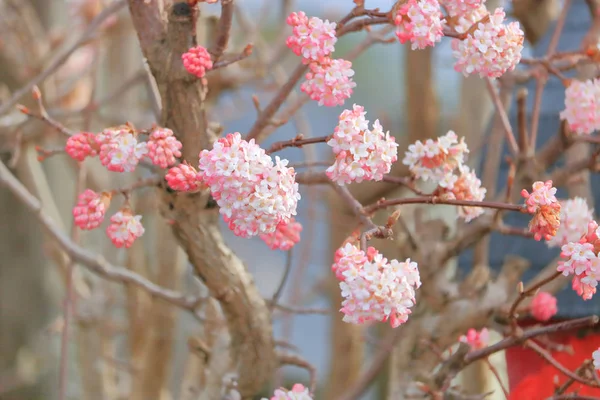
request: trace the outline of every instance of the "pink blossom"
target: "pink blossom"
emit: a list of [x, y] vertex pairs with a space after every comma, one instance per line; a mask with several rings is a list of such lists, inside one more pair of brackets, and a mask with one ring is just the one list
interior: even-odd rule
[[96, 136], [96, 141], [100, 146], [99, 156], [101, 162], [109, 171], [120, 172], [133, 172], [141, 159], [146, 155], [147, 151], [146, 143], [137, 141], [135, 131], [128, 125], [106, 129]]
[[600, 128], [600, 79], [591, 79], [584, 82], [574, 80], [570, 82], [565, 92], [565, 110], [560, 113], [561, 120], [566, 120], [570, 129], [577, 134], [590, 134]]
[[170, 168], [165, 177], [169, 187], [175, 190], [185, 192], [195, 192], [200, 189], [202, 182], [198, 175], [198, 173], [195, 168], [184, 162], [177, 166]]
[[189, 49], [186, 53], [182, 54], [182, 58], [183, 64], [185, 68], [189, 73], [198, 77], [199, 78], [203, 78], [208, 70], [212, 69], [213, 65], [210, 54], [208, 53], [207, 49], [201, 46], [197, 46]]
[[485, 2], [485, 0], [439, 0], [439, 4], [443, 6], [450, 16], [454, 17], [466, 15], [470, 14], [474, 11], [479, 9]]
[[565, 201], [561, 201], [560, 224], [556, 235], [546, 242], [549, 247], [559, 247], [571, 242], [578, 241], [586, 231], [588, 225], [593, 219], [593, 209], [589, 208], [585, 199], [576, 197]]
[[551, 294], [547, 292], [539, 292], [532, 300], [530, 306], [530, 310], [531, 314], [536, 320], [541, 321], [547, 321], [551, 319], [557, 312], [557, 299]]
[[148, 154], [147, 155], [154, 164], [162, 168], [166, 168], [176, 162], [176, 158], [181, 157], [181, 153], [182, 143], [174, 137], [172, 129], [156, 127], [152, 131], [149, 136], [149, 139], [147, 143]]
[[374, 122], [373, 129], [369, 130], [363, 106], [354, 105], [352, 110], [344, 110], [339, 117], [339, 122], [331, 138], [327, 143], [336, 155], [335, 163], [327, 169], [327, 177], [340, 184], [344, 184], [366, 180], [372, 180], [379, 181], [383, 179], [383, 175], [390, 172], [392, 164], [397, 160], [397, 149], [398, 145], [388, 132], [384, 133], [378, 120]]
[[288, 25], [293, 26], [293, 35], [287, 38], [286, 44], [295, 54], [302, 57], [303, 63], [308, 64], [312, 62], [316, 62], [320, 64], [327, 63], [329, 57], [334, 50], [334, 46], [337, 40], [336, 33], [336, 23], [332, 23], [327, 20], [324, 21], [316, 17], [308, 18], [304, 12], [293, 12], [288, 17], [286, 21]]
[[291, 218], [287, 223], [283, 222], [279, 223], [273, 232], [266, 234], [261, 234], [260, 237], [272, 250], [278, 250], [289, 251], [294, 245], [300, 241], [300, 233], [302, 230], [302, 225]]
[[488, 328], [484, 328], [479, 332], [472, 328], [467, 331], [467, 334], [460, 337], [459, 340], [471, 346], [471, 350], [478, 350], [484, 348], [488, 345], [489, 339], [489, 333], [487, 329]]
[[127, 209], [122, 209], [111, 217], [110, 222], [111, 222], [106, 231], [108, 236], [116, 247], [119, 248], [123, 247], [128, 248], [132, 246], [134, 241], [143, 235], [145, 231], [141, 223], [142, 215], [132, 215], [131, 211]]
[[512, 71], [520, 61], [523, 47], [524, 34], [516, 21], [504, 25], [505, 13], [502, 8], [498, 8], [494, 12], [476, 23], [475, 29], [469, 29], [465, 39], [452, 39], [453, 54], [456, 59], [455, 70], [462, 73], [466, 76], [477, 73], [482, 77], [498, 78], [508, 71]]
[[293, 168], [287, 168], [288, 161], [276, 157], [275, 162], [252, 140], [246, 141], [236, 132], [218, 140], [214, 145], [212, 150], [204, 150], [200, 153], [198, 177], [210, 188], [213, 197], [219, 206], [221, 215], [235, 234], [242, 237], [247, 237], [274, 232], [280, 223], [288, 223], [296, 213], [297, 203], [300, 198]]
[[351, 62], [343, 59], [336, 59], [334, 60], [324, 60], [322, 64], [314, 63], [310, 64], [310, 72], [306, 74], [306, 81], [301, 84], [301, 90], [311, 97], [312, 100], [317, 101], [320, 106], [324, 105], [330, 107], [343, 105], [345, 100], [352, 95], [353, 89], [356, 85], [351, 78], [354, 74]]
[[539, 241], [543, 238], [548, 240], [555, 236], [560, 225], [560, 217], [561, 205], [558, 201], [555, 196], [557, 189], [552, 186], [552, 180], [544, 182], [538, 181], [533, 184], [533, 190], [530, 194], [527, 190], [523, 189], [521, 194], [526, 200], [525, 204], [528, 212], [534, 215], [529, 225], [530, 232], [534, 233], [534, 238]]
[[80, 162], [84, 161], [86, 157], [95, 157], [98, 153], [99, 147], [95, 140], [95, 136], [93, 133], [81, 132], [69, 137], [66, 143], [65, 150], [68, 155], [75, 160]]
[[[280, 388], [275, 390], [274, 395], [269, 399], [272, 400], [313, 400], [313, 398], [309, 392], [308, 388], [305, 387], [301, 384], [295, 384], [290, 391], [284, 388]], [[264, 400], [270, 400], [266, 398], [261, 399]]]
[[394, 328], [406, 322], [411, 312], [410, 308], [415, 304], [415, 292], [421, 285], [417, 264], [409, 259], [403, 262], [393, 260], [389, 261], [371, 247], [366, 253], [347, 242], [344, 247], [337, 250], [332, 268], [340, 283], [341, 294], [343, 298], [341, 311], [344, 315], [343, 320], [348, 323], [359, 324], [375, 321], [388, 322]]
[[443, 16], [441, 10], [438, 0], [408, 0], [398, 8], [394, 21], [397, 28], [396, 35], [402, 44], [411, 41], [411, 47], [413, 50], [418, 49], [423, 49], [440, 41], [443, 35], [443, 24], [442, 20]]
[[576, 242], [569, 242], [561, 247], [561, 257], [565, 261], [559, 261], [557, 270], [565, 276], [573, 275], [572, 288], [585, 300], [591, 299], [596, 292], [596, 288], [600, 277], [600, 259], [598, 255], [600, 252], [600, 230], [595, 220], [588, 223], [587, 232]]
[[111, 198], [111, 194], [107, 192], [97, 193], [90, 189], [87, 189], [79, 195], [77, 204], [72, 211], [75, 225], [84, 230], [91, 230], [96, 228], [101, 224], [104, 219], [106, 211], [110, 204]]
[[[440, 186], [437, 191], [438, 194], [441, 198], [453, 200], [482, 201], [484, 200], [487, 190], [481, 187], [481, 181], [477, 177], [474, 171], [471, 171], [469, 167], [465, 165], [461, 165], [458, 169], [458, 173], [455, 180], [450, 188]], [[483, 207], [469, 206], [460, 206], [457, 213], [468, 222], [482, 215], [484, 211]]]

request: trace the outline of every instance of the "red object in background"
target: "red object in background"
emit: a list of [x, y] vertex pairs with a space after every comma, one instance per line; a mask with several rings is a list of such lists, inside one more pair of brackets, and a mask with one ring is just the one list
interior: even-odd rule
[[[558, 378], [559, 386], [569, 380], [565, 375], [548, 363], [534, 351], [519, 346], [507, 349], [506, 356], [510, 395], [509, 400], [544, 400], [554, 395], [554, 387], [555, 377]], [[580, 338], [575, 331], [548, 335], [549, 340], [557, 344], [570, 345], [574, 353], [552, 351], [551, 353], [554, 358], [569, 370], [573, 371], [577, 369], [585, 359], [591, 359], [593, 352], [600, 347], [600, 334], [596, 332], [590, 332]], [[590, 387], [574, 382], [565, 393], [576, 393], [586, 396], [600, 396], [600, 389]], [[521, 324], [523, 328], [540, 323], [536, 322], [526, 322]], [[561, 322], [553, 319], [552, 323]]]

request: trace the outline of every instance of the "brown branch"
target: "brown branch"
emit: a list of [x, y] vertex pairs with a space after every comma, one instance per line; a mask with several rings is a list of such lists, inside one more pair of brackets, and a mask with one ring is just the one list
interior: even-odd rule
[[292, 147], [302, 148], [303, 146], [307, 144], [325, 143], [332, 137], [330, 136], [316, 137], [312, 138], [304, 139], [304, 135], [300, 134], [293, 139], [287, 141], [283, 141], [275, 142], [265, 153], [270, 154], [279, 151], [285, 148]]
[[8, 188], [37, 218], [46, 232], [50, 235], [69, 256], [74, 261], [84, 266], [91, 271], [110, 281], [134, 285], [144, 290], [153, 296], [164, 300], [179, 307], [192, 311], [200, 303], [201, 299], [190, 297], [162, 287], [122, 267], [113, 266], [101, 256], [95, 254], [75, 244], [67, 235], [63, 233], [53, 220], [43, 211], [41, 203], [24, 187], [8, 169], [4, 163], [0, 160], [0, 183]]
[[213, 47], [210, 51], [213, 63], [217, 63], [226, 49], [229, 41], [234, 9], [234, 0], [221, 0], [221, 14], [217, 30], [217, 38]]
[[311, 364], [300, 356], [278, 352], [278, 360], [281, 365], [290, 365], [305, 369], [308, 371], [310, 380], [309, 387], [309, 392], [313, 394], [316, 388], [317, 380], [316, 368]]
[[[0, 117], [12, 109], [21, 98], [32, 90], [34, 86], [38, 86], [42, 83], [70, 58], [70, 56], [82, 45], [89, 40], [100, 26], [111, 16], [125, 6], [125, 0], [118, 0], [111, 3], [97, 16], [90, 23], [80, 37], [77, 38], [74, 43], [65, 48], [61, 51], [57, 52], [49, 62], [47, 67], [25, 85], [14, 93], [9, 100], [0, 105]], [[129, 1], [143, 3], [143, 0], [131, 0]]]
[[521, 212], [526, 212], [525, 206], [492, 201], [449, 200], [444, 199], [432, 195], [428, 196], [424, 196], [408, 198], [403, 198], [388, 200], [383, 200], [369, 206], [365, 207], [365, 213], [369, 214], [380, 209], [398, 205], [409, 204], [429, 204], [434, 205], [438, 204], [443, 205], [449, 205], [478, 207]]
[[490, 78], [486, 78], [486, 84], [491, 97], [503, 125], [507, 141], [509, 145], [511, 151], [514, 155], [518, 154], [519, 148], [504, 106], [493, 84], [493, 82]]
[[[553, 274], [542, 280], [534, 284], [526, 290], [520, 290], [518, 297], [512, 305], [509, 311], [509, 317], [511, 320], [511, 325], [514, 333], [517, 328], [517, 320], [518, 316], [516, 311], [523, 300], [533, 295], [544, 285], [548, 283], [562, 275], [561, 272], [558, 271]], [[520, 285], [522, 289], [522, 282]]]

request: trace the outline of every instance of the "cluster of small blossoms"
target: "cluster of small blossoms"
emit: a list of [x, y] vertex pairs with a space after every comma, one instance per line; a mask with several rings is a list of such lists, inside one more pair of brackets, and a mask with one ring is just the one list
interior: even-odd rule
[[[443, 199], [455, 200], [484, 201], [487, 190], [481, 186], [481, 182], [474, 171], [471, 171], [469, 167], [465, 165], [461, 165], [458, 169], [458, 174], [451, 187], [445, 187], [439, 186], [435, 193]], [[469, 222], [482, 215], [485, 211], [482, 207], [470, 206], [459, 206], [457, 214], [467, 222]]]
[[407, 321], [408, 317], [411, 312], [410, 308], [415, 304], [415, 290], [419, 288], [421, 284], [417, 264], [408, 259], [404, 262], [393, 260], [389, 262], [376, 249], [369, 247], [366, 253], [348, 242], [346, 245], [336, 251], [334, 263], [332, 269], [340, 281], [340, 288], [343, 299], [341, 311], [344, 315], [343, 320], [348, 323], [359, 324], [375, 321], [389, 322], [394, 328]]
[[557, 301], [556, 297], [551, 294], [547, 292], [539, 292], [532, 300], [530, 306], [530, 310], [531, 314], [536, 320], [544, 322], [550, 320], [557, 312]]
[[206, 48], [201, 46], [197, 46], [189, 49], [186, 53], [182, 54], [182, 61], [185, 68], [189, 73], [198, 77], [199, 78], [203, 78], [208, 70], [213, 69], [213, 63], [211, 57]]
[[336, 31], [336, 24], [313, 17], [309, 18], [302, 12], [292, 12], [287, 19], [287, 24], [293, 27], [293, 33], [286, 41], [287, 45], [294, 53], [302, 58], [302, 62], [309, 65], [310, 70], [306, 75], [306, 81], [302, 83], [301, 90], [320, 105], [329, 107], [343, 105], [345, 100], [350, 97], [356, 84], [351, 80], [354, 73], [351, 62], [343, 59], [334, 59], [330, 56], [334, 51], [337, 40]]
[[485, 0], [439, 0], [440, 5], [444, 8], [451, 17], [464, 16], [469, 16], [481, 8], [485, 2]]
[[443, 35], [443, 17], [439, 1], [437, 0], [408, 0], [397, 8], [394, 22], [397, 28], [396, 34], [400, 42], [403, 44], [410, 40], [412, 49], [423, 49], [440, 41]]
[[241, 237], [248, 237], [275, 232], [278, 226], [289, 222], [296, 213], [297, 203], [300, 198], [293, 168], [287, 168], [288, 161], [276, 157], [275, 162], [252, 140], [246, 141], [236, 132], [218, 140], [214, 145], [212, 150], [204, 150], [200, 153], [198, 171], [186, 164], [182, 164], [169, 170], [166, 178], [169, 185], [173, 190], [194, 191], [202, 184], [208, 186], [214, 199], [220, 207], [220, 212], [234, 234]]
[[467, 331], [467, 334], [460, 337], [458, 341], [463, 342], [471, 346], [472, 350], [478, 350], [484, 348], [488, 345], [489, 339], [489, 332], [487, 328], [484, 328], [479, 332], [472, 328]]
[[593, 352], [592, 355], [594, 368], [597, 370], [600, 370], [600, 348], [599, 348]]
[[383, 179], [383, 175], [390, 172], [391, 166], [397, 159], [397, 144], [394, 137], [390, 137], [389, 132], [384, 133], [378, 119], [374, 122], [372, 131], [368, 127], [369, 121], [365, 119], [366, 112], [362, 106], [354, 105], [352, 110], [344, 110], [339, 117], [339, 122], [331, 138], [327, 143], [336, 155], [335, 163], [326, 170], [327, 176], [332, 180], [340, 184], [344, 184], [366, 180], [372, 180], [379, 181]]
[[313, 400], [313, 398], [309, 392], [308, 388], [305, 387], [301, 384], [295, 384], [290, 391], [284, 388], [276, 389], [273, 396], [270, 399], [264, 398], [261, 400]]
[[[499, 7], [493, 13], [489, 13], [466, 31], [466, 37], [462, 39], [452, 39], [453, 56], [457, 59], [454, 69], [458, 72], [462, 72], [466, 76], [477, 73], [482, 77], [498, 78], [508, 71], [512, 71], [520, 61], [523, 47], [524, 35], [517, 22], [505, 23], [505, 12]], [[472, 19], [465, 15], [463, 22]], [[482, 11], [476, 8], [473, 12], [478, 14]]]
[[322, 20], [316, 17], [308, 18], [304, 12], [293, 12], [288, 17], [286, 21], [293, 29], [293, 35], [288, 37], [286, 43], [289, 48], [298, 56], [302, 57], [303, 63], [308, 64], [313, 62], [322, 63], [326, 61], [334, 51], [337, 40], [336, 33], [336, 23]]
[[[108, 192], [96, 193], [89, 188], [79, 195], [77, 204], [72, 211], [75, 225], [84, 230], [91, 230], [99, 227], [103, 221], [111, 200], [112, 194]], [[108, 236], [116, 247], [124, 247], [129, 248], [137, 238], [143, 235], [144, 229], [140, 221], [142, 217], [139, 215], [134, 216], [128, 208], [124, 208], [111, 217], [110, 222], [111, 222], [106, 231]]]
[[355, 83], [351, 78], [354, 74], [351, 62], [343, 59], [329, 59], [327, 62], [319, 64], [315, 63], [310, 64], [310, 72], [306, 74], [306, 81], [301, 84], [301, 90], [307, 94], [312, 100], [317, 101], [320, 106], [326, 106], [330, 107], [343, 105], [345, 100], [351, 97]]
[[589, 208], [585, 199], [577, 197], [565, 201], [561, 201], [560, 220], [560, 225], [555, 236], [546, 242], [549, 247], [559, 247], [571, 242], [578, 241], [581, 236], [585, 233], [589, 222], [593, 220], [593, 210]]
[[538, 181], [533, 184], [533, 189], [531, 193], [524, 189], [522, 190], [521, 195], [526, 199], [525, 204], [528, 212], [534, 215], [529, 224], [529, 231], [534, 234], [534, 239], [538, 241], [542, 239], [549, 240], [556, 235], [560, 224], [560, 219], [561, 205], [555, 196], [557, 189], [552, 186], [552, 180], [544, 182]]
[[[486, 189], [481, 187], [481, 182], [470, 168], [464, 164], [469, 150], [462, 137], [459, 142], [456, 132], [451, 131], [435, 140], [428, 138], [425, 142], [417, 141], [408, 147], [403, 164], [408, 166], [413, 177], [427, 181], [431, 181], [437, 185], [435, 194], [445, 199], [450, 199], [476, 201], [482, 201], [485, 197]], [[485, 211], [480, 207], [459, 207], [459, 216], [463, 218], [468, 222], [481, 215]]]
[[142, 215], [133, 215], [130, 210], [125, 208], [113, 215], [110, 219], [110, 224], [107, 229], [107, 234], [115, 246], [119, 248], [123, 247], [127, 248], [131, 247], [134, 241], [143, 235], [144, 231], [143, 225], [141, 223]]
[[578, 134], [591, 134], [596, 130], [600, 129], [600, 79], [591, 79], [583, 82], [575, 80], [571, 81], [565, 92], [565, 109], [560, 114], [561, 120], [566, 120], [570, 130]]
[[566, 261], [559, 261], [557, 270], [566, 276], [573, 275], [572, 288], [585, 300], [591, 299], [596, 292], [596, 287], [600, 278], [600, 259], [598, 255], [600, 252], [600, 230], [595, 220], [588, 223], [587, 232], [576, 242], [571, 242], [562, 246], [560, 256]]
[[278, 250], [289, 251], [294, 245], [300, 241], [300, 233], [302, 230], [302, 225], [291, 218], [288, 223], [284, 222], [279, 223], [273, 232], [266, 234], [261, 234], [260, 237], [272, 250]]
[[110, 171], [117, 172], [133, 172], [139, 163], [144, 157], [148, 157], [152, 163], [162, 168], [166, 168], [176, 162], [175, 158], [182, 156], [180, 151], [182, 144], [174, 136], [170, 129], [158, 127], [154, 127], [150, 133], [147, 142], [138, 142], [139, 134], [131, 125], [123, 125], [118, 127], [105, 129], [100, 133], [95, 135], [88, 132], [80, 132], [68, 138], [65, 148], [66, 153], [74, 159], [81, 162], [90, 157], [98, 156], [102, 165]]

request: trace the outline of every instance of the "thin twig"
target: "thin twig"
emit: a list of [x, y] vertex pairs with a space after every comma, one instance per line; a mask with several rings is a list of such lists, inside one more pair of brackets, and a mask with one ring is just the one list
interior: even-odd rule
[[271, 300], [272, 307], [277, 304], [283, 292], [286, 283], [290, 273], [292, 264], [292, 248], [286, 252], [286, 261], [284, 273], [281, 281]]

